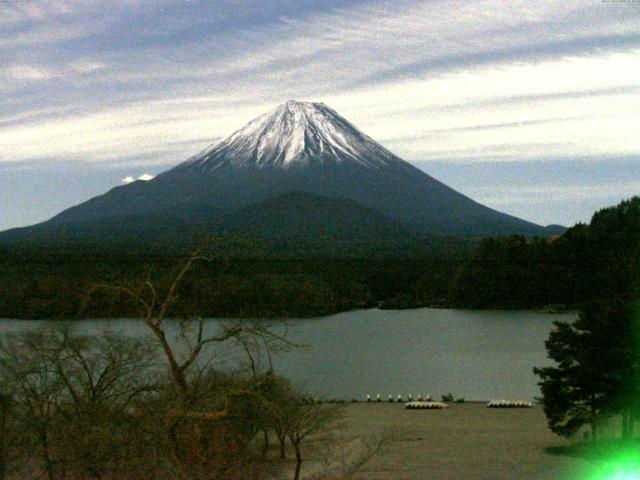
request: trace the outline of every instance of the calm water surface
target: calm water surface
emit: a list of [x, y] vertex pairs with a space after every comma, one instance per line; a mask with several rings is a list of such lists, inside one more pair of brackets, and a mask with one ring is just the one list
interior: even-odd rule
[[[367, 310], [347, 312], [327, 317], [273, 322], [278, 329], [287, 329], [287, 337], [302, 347], [275, 357], [274, 362], [277, 371], [312, 393], [326, 398], [363, 399], [368, 393], [374, 396], [378, 393], [385, 399], [388, 395], [429, 394], [438, 399], [443, 394], [450, 392], [455, 396], [478, 400], [497, 399], [532, 399], [540, 394], [531, 368], [549, 364], [543, 344], [555, 320], [573, 320], [574, 314], [553, 315], [530, 312], [416, 309], [399, 311]], [[90, 332], [108, 328], [134, 336], [147, 335], [146, 327], [141, 320], [122, 319], [118, 320], [87, 320], [80, 322], [79, 329]], [[44, 322], [0, 320], [0, 333], [36, 328]], [[222, 362], [234, 355], [223, 350], [216, 352]], [[214, 329], [219, 320], [207, 320], [208, 328]]]

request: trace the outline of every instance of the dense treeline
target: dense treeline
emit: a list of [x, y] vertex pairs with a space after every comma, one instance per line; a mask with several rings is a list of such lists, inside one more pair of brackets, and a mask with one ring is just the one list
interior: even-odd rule
[[[198, 265], [182, 287], [181, 296], [172, 308], [172, 315], [178, 316], [196, 313], [201, 316], [248, 317], [277, 317], [322, 315], [350, 309], [378, 306], [389, 307], [409, 307], [427, 305], [441, 305], [445, 303], [450, 282], [459, 267], [459, 258], [369, 259], [281, 259], [263, 258], [216, 258], [212, 262]], [[119, 255], [76, 252], [58, 253], [44, 251], [0, 256], [0, 318], [75, 318], [79, 316], [114, 317], [139, 315], [138, 306], [125, 296], [94, 296], [81, 312], [84, 299], [94, 284], [119, 283], [132, 286], [138, 285], [149, 276], [161, 285], [166, 285], [180, 259], [174, 256], [148, 255], [125, 252]]]
[[[623, 291], [630, 285], [640, 262], [640, 197], [595, 213], [590, 225], [578, 224], [559, 237], [548, 239], [528, 239], [520, 235], [480, 240], [433, 239], [414, 250], [359, 251], [355, 256], [344, 250], [339, 254], [316, 239], [318, 249], [304, 254], [300, 243], [293, 250], [284, 245], [292, 239], [278, 241], [277, 245], [252, 241], [217, 243], [214, 261], [199, 266], [189, 278], [172, 313], [177, 316], [196, 312], [204, 316], [245, 317], [275, 317], [323, 315], [350, 309], [378, 306], [385, 308], [407, 308], [423, 306], [442, 306], [470, 308], [574, 308], [596, 295]], [[10, 246], [0, 251], [0, 317], [19, 318], [74, 318], [79, 315], [100, 317], [139, 316], [136, 305], [124, 297], [97, 298], [81, 312], [82, 302], [94, 284], [115, 282], [136, 286], [149, 276], [161, 284], [169, 278], [180, 257], [178, 252], [163, 249], [121, 248], [70, 245], [53, 248]]]
[[603, 210], [595, 214], [590, 225], [575, 227], [558, 242], [558, 247], [573, 254], [583, 268], [582, 274], [575, 277], [576, 287], [575, 299], [580, 303], [579, 318], [573, 322], [556, 322], [546, 343], [548, 355], [555, 362], [553, 366], [533, 369], [540, 376], [544, 408], [551, 430], [560, 435], [571, 436], [581, 431], [583, 426], [590, 426], [588, 434], [595, 444], [601, 426], [618, 419], [620, 437], [624, 444], [636, 436], [635, 428], [640, 419], [640, 317], [640, 200], [636, 197], [613, 208]]
[[521, 236], [483, 240], [470, 259], [460, 271], [451, 289], [449, 301], [453, 305], [470, 308], [530, 308], [553, 305], [571, 307], [578, 306], [592, 299], [610, 296], [631, 295], [635, 279], [638, 275], [640, 262], [640, 197], [635, 197], [614, 207], [606, 208], [595, 213], [589, 225], [579, 224], [570, 229], [563, 235], [549, 241], [541, 239], [527, 240]]

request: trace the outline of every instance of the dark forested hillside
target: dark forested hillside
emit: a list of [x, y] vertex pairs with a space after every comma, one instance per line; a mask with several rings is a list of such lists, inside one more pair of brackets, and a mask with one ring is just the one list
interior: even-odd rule
[[483, 240], [468, 262], [462, 267], [451, 289], [450, 301], [453, 305], [471, 308], [528, 308], [552, 305], [565, 306], [574, 306], [593, 298], [631, 295], [640, 274], [640, 197], [635, 197], [614, 207], [606, 208], [595, 213], [589, 225], [579, 224], [568, 230], [565, 234], [550, 241], [538, 239], [529, 242], [522, 236]]
[[298, 192], [291, 192], [252, 205], [226, 215], [204, 205], [190, 205], [198, 212], [197, 216], [166, 212], [148, 215], [125, 215], [77, 223], [43, 224], [0, 232], [0, 248], [4, 245], [12, 251], [28, 252], [48, 250], [76, 253], [79, 248], [86, 252], [156, 252], [165, 256], [184, 254], [196, 248], [209, 236], [216, 235], [225, 239], [214, 247], [222, 254], [296, 258], [323, 257], [417, 257], [434, 254], [434, 249], [457, 250], [471, 242], [430, 235], [414, 227], [398, 223], [352, 200]]
[[[362, 241], [342, 236], [340, 223], [327, 222], [314, 226], [313, 231], [326, 231], [324, 236], [294, 235], [289, 231], [282, 235], [265, 234], [258, 238], [244, 237], [240, 240], [224, 237], [213, 250], [214, 261], [200, 265], [189, 275], [171, 315], [258, 317], [312, 316], [365, 307], [402, 308], [437, 306], [472, 308], [532, 308], [559, 307], [572, 308], [590, 299], [631, 294], [640, 272], [640, 197], [595, 213], [589, 225], [578, 224], [561, 236], [550, 239], [528, 239], [523, 236], [484, 239], [478, 242], [444, 237], [418, 237], [373, 217], [365, 210], [353, 207], [345, 218], [360, 218]], [[98, 295], [81, 308], [89, 290], [97, 283], [120, 284], [134, 289], [141, 287], [148, 276], [161, 284], [168, 281], [186, 253], [165, 249], [163, 244], [142, 249], [138, 243], [98, 249], [95, 245], [69, 242], [50, 248], [21, 244], [0, 246], [0, 318], [59, 318], [132, 316], [140, 313], [127, 296]], [[248, 236], [252, 223], [260, 231], [264, 211], [278, 219], [283, 208], [315, 209], [304, 197], [293, 196], [288, 203], [261, 206], [260, 215], [248, 209], [240, 223]], [[303, 233], [308, 226], [303, 218], [298, 224], [286, 227]], [[374, 232], [377, 243], [369, 246], [366, 241], [368, 227]]]
[[353, 201], [295, 192], [262, 202], [227, 216], [204, 215], [195, 222], [188, 223], [177, 217], [156, 217], [144, 224], [153, 227], [142, 231], [130, 228], [137, 218], [124, 217], [107, 225], [96, 222], [89, 225], [68, 224], [46, 237], [34, 226], [34, 237], [15, 238], [9, 231], [0, 242], [0, 317], [37, 318], [109, 317], [138, 315], [137, 306], [124, 296], [93, 296], [91, 303], [81, 306], [92, 286], [98, 284], [119, 284], [134, 289], [143, 286], [148, 275], [161, 284], [168, 281], [174, 268], [207, 237], [217, 237], [208, 252], [215, 260], [198, 266], [183, 285], [179, 300], [171, 315], [258, 317], [305, 316], [327, 314], [349, 309], [375, 306], [402, 307], [445, 304], [451, 279], [475, 244], [474, 240], [429, 236], [396, 223]]
[[[455, 276], [461, 260], [453, 255], [444, 257], [384, 258], [282, 258], [264, 257], [216, 259], [210, 263], [202, 263], [190, 274], [181, 288], [179, 299], [169, 314], [176, 316], [277, 317], [322, 315], [350, 309], [378, 306], [387, 307], [409, 307], [445, 304], [451, 277]], [[115, 254], [84, 251], [55, 253], [41, 251], [21, 254], [0, 254], [0, 318], [62, 318], [139, 316], [138, 306], [126, 295], [94, 294], [90, 303], [81, 307], [93, 285], [102, 283], [123, 285], [135, 289], [141, 287], [148, 275], [166, 288], [175, 268], [183, 261], [179, 256], [146, 255], [134, 252]]]

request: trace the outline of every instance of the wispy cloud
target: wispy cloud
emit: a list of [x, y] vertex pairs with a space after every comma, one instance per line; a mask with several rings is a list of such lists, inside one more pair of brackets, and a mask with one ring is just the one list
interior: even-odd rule
[[[619, 88], [640, 88], [640, 37], [637, 33], [640, 12], [617, 5], [572, 1], [511, 2], [509, 9], [496, 9], [494, 2], [389, 2], [334, 4], [317, 11], [295, 10], [286, 2], [274, 2], [281, 9], [255, 23], [246, 20], [259, 10], [250, 1], [243, 16], [206, 3], [166, 0], [149, 7], [137, 1], [87, 2], [69, 0], [58, 3], [32, 2], [13, 5], [7, 28], [0, 28], [0, 39], [10, 40], [27, 36], [26, 48], [15, 46], [17, 62], [8, 62], [9, 85], [0, 143], [12, 152], [8, 160], [23, 161], [48, 151], [53, 159], [82, 157], [88, 161], [117, 161], [121, 155], [139, 153], [140, 157], [166, 148], [166, 163], [178, 161], [180, 152], [167, 145], [166, 139], [183, 142], [185, 155], [192, 153], [187, 140], [225, 136], [274, 103], [293, 98], [325, 100], [376, 138], [410, 159], [492, 157], [497, 159], [534, 158], [543, 155], [598, 155], [604, 150], [627, 155], [639, 150], [632, 127], [639, 117], [639, 96], [620, 93]], [[11, 119], [50, 104], [51, 97], [62, 108], [58, 117]], [[84, 111], [67, 111], [69, 104], [88, 106]], [[591, 99], [589, 93], [606, 89], [611, 92]], [[515, 96], [521, 99], [520, 105], [504, 102]], [[96, 18], [96, 10], [114, 13]], [[122, 35], [132, 38], [122, 45]]]
[[640, 181], [621, 181], [602, 183], [595, 185], [543, 185], [523, 187], [488, 187], [472, 189], [471, 192], [477, 199], [486, 203], [503, 207], [520, 204], [545, 204], [551, 202], [567, 202], [571, 203], [580, 202], [594, 198], [605, 199], [612, 203], [640, 194]]
[[8, 70], [9, 77], [19, 81], [23, 80], [32, 81], [48, 80], [56, 76], [53, 72], [46, 68], [34, 66], [20, 65], [13, 65]]
[[78, 161], [97, 166], [126, 164], [168, 166], [188, 157], [210, 143], [229, 134], [260, 113], [289, 98], [324, 101], [376, 139], [410, 161], [533, 161], [547, 157], [640, 156], [636, 125], [640, 124], [640, 7], [630, 4], [577, 0], [515, 0], [498, 8], [494, 0], [387, 0], [368, 2], [357, 0], [256, 0], [234, 1], [176, 0], [62, 0], [58, 1], [0, 2], [0, 44], [0, 161], [12, 163]]

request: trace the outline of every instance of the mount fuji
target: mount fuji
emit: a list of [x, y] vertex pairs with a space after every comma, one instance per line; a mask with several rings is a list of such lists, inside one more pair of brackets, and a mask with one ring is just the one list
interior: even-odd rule
[[[274, 229], [299, 220], [296, 215], [321, 215], [328, 197], [331, 201], [331, 213], [320, 222], [326, 229], [336, 222], [344, 226], [350, 222], [331, 217], [356, 211], [359, 219], [367, 212], [377, 225], [384, 222], [426, 234], [472, 236], [519, 234], [547, 236], [552, 232], [544, 227], [497, 211], [480, 204], [447, 186], [403, 160], [369, 137], [325, 104], [289, 101], [253, 120], [227, 138], [149, 181], [138, 181], [111, 189], [106, 193], [64, 211], [42, 224], [6, 232], [0, 238], [56, 238], [61, 231], [65, 237], [81, 238], [84, 232], [114, 233], [118, 228], [144, 236], [147, 232], [204, 223], [233, 230], [243, 218], [259, 219], [262, 227], [275, 215]], [[299, 209], [300, 201], [315, 208]], [[335, 202], [343, 202], [344, 208], [336, 208]], [[250, 230], [245, 220], [244, 231]]]

